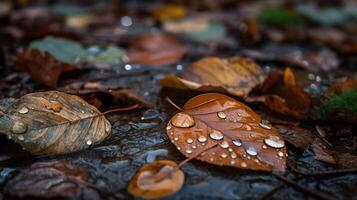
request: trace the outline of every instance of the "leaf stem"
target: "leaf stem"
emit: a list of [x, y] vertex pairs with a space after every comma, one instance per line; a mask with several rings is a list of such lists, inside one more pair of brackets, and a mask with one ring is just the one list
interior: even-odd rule
[[164, 98], [173, 106], [177, 109], [181, 111], [182, 111], [184, 110], [177, 105], [168, 97]]
[[139, 104], [135, 104], [133, 105], [128, 107], [120, 108], [111, 109], [102, 113], [102, 115], [111, 114], [109, 113], [119, 112], [132, 110], [139, 107]]

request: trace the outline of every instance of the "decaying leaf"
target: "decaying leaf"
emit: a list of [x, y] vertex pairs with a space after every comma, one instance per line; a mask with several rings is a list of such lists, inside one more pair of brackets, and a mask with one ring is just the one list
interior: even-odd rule
[[20, 68], [30, 73], [33, 79], [38, 82], [43, 84], [49, 87], [54, 88], [56, 87], [58, 79], [63, 72], [71, 71], [76, 69], [76, 67], [70, 64], [59, 61], [46, 51], [42, 53], [38, 50], [25, 49], [22, 53], [17, 55], [16, 60], [16, 65]]
[[64, 92], [80, 96], [89, 103], [100, 109], [104, 104], [114, 106], [115, 104], [118, 108], [120, 105], [126, 105], [130, 103], [136, 103], [144, 107], [151, 107], [151, 103], [146, 101], [133, 92], [126, 88], [113, 87], [106, 85], [101, 84], [103, 83], [97, 82], [87, 82], [83, 83], [73, 83], [66, 86], [63, 90]]
[[332, 164], [336, 164], [336, 161], [334, 157], [333, 152], [327, 144], [323, 142], [320, 138], [315, 138], [315, 139], [311, 145], [311, 149], [313, 150], [316, 159], [324, 162]]
[[212, 57], [205, 58], [194, 63], [186, 69], [180, 77], [169, 75], [161, 80], [161, 85], [168, 87], [170, 87], [203, 91], [222, 91], [237, 96], [245, 96], [256, 86], [264, 81], [264, 72], [255, 62], [250, 59], [235, 56], [237, 57], [224, 58]]
[[56, 91], [48, 91], [28, 94], [18, 99], [5, 110], [1, 112], [0, 125], [0, 131], [19, 144], [25, 149], [35, 155], [46, 154], [62, 154], [82, 150], [93, 144], [97, 144], [107, 137], [111, 130], [111, 125], [107, 119], [94, 107], [90, 105], [79, 97]]
[[64, 160], [59, 161], [43, 162], [34, 163], [28, 168], [21, 170], [18, 174], [7, 182], [4, 188], [4, 192], [9, 195], [21, 198], [69, 198], [78, 196], [83, 188], [85, 188], [85, 182], [88, 177], [87, 173], [80, 168]]
[[132, 179], [129, 184], [128, 188], [128, 192], [135, 196], [140, 197], [146, 199], [155, 199], [165, 197], [173, 194], [180, 190], [184, 182], [184, 173], [180, 169], [176, 168], [178, 166], [175, 162], [168, 160], [158, 160], [154, 162], [144, 165], [140, 169]]
[[283, 74], [275, 71], [270, 73], [265, 80], [264, 83], [259, 86], [258, 91], [254, 91], [260, 95], [252, 95], [244, 100], [248, 102], [261, 102], [274, 112], [283, 116], [289, 116], [297, 119], [304, 120], [310, 116], [309, 113], [312, 112], [312, 101], [310, 97], [299, 85], [295, 83], [295, 76], [290, 69], [286, 69]]
[[127, 53], [128, 61], [134, 63], [146, 64], [151, 65], [160, 65], [174, 63], [181, 59], [186, 52], [185, 48], [175, 37], [167, 35], [148, 34], [140, 37], [136, 39], [131, 45]]
[[206, 93], [195, 97], [186, 102], [181, 112], [172, 117], [167, 126], [167, 134], [172, 142], [184, 155], [188, 157], [192, 155], [216, 144], [218, 145], [197, 156], [197, 159], [220, 166], [231, 166], [245, 169], [271, 171], [276, 170], [281, 171], [285, 171], [286, 153], [286, 149], [284, 141], [275, 128], [271, 126], [270, 122], [266, 120], [262, 120], [260, 116], [247, 106], [227, 96], [217, 93]]

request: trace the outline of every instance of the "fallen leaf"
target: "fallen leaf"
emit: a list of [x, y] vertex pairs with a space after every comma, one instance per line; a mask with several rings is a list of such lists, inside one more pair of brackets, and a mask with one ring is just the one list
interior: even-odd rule
[[139, 197], [146, 199], [155, 199], [165, 197], [173, 194], [180, 190], [184, 182], [184, 174], [181, 170], [177, 169], [177, 165], [175, 162], [168, 160], [158, 160], [154, 162], [144, 165], [140, 169], [132, 179], [129, 184], [128, 188], [128, 192], [134, 196]]
[[167, 35], [150, 34], [146, 34], [134, 40], [130, 46], [126, 54], [129, 62], [133, 63], [137, 63], [151, 65], [162, 65], [166, 64], [175, 63], [183, 57], [186, 52], [185, 48], [175, 37]]
[[183, 107], [182, 111], [173, 116], [167, 125], [167, 134], [172, 143], [176, 146], [178, 150], [187, 157], [194, 155], [206, 148], [218, 145], [197, 156], [198, 160], [221, 166], [229, 166], [246, 169], [270, 171], [285, 171], [286, 149], [284, 141], [275, 128], [271, 126], [270, 121], [262, 120], [260, 116], [247, 106], [230, 97], [217, 93], [206, 93], [195, 97], [189, 100]]
[[263, 83], [250, 96], [245, 99], [248, 102], [260, 102], [267, 106], [271, 110], [276, 113], [283, 116], [288, 116], [293, 117], [300, 120], [305, 120], [311, 117], [313, 103], [310, 96], [297, 84], [295, 82], [296, 78], [291, 69], [286, 69], [283, 74], [276, 71], [271, 72], [267, 77]]
[[284, 45], [268, 44], [257, 50], [244, 50], [243, 54], [247, 56], [258, 60], [267, 61], [275, 61], [284, 63], [287, 65], [296, 66], [313, 71], [317, 71], [321, 70], [326, 71], [338, 68], [339, 64], [339, 60], [335, 52], [328, 49], [324, 49], [316, 51], [310, 50], [304, 50], [298, 46], [288, 45]]
[[76, 69], [76, 67], [70, 64], [64, 63], [59, 61], [50, 54], [51, 53], [45, 52], [42, 53], [38, 50], [27, 49], [17, 55], [16, 60], [16, 66], [30, 73], [33, 79], [38, 82], [49, 87], [54, 88], [57, 86], [58, 79], [63, 72], [71, 71]]
[[307, 129], [301, 128], [300, 126], [296, 125], [275, 125], [275, 126], [281, 134], [285, 140], [297, 148], [301, 150], [304, 150], [311, 145], [311, 144], [314, 140], [314, 136], [315, 137], [311, 131]]
[[59, 161], [41, 162], [34, 163], [28, 168], [23, 169], [7, 182], [4, 188], [4, 193], [13, 196], [21, 198], [71, 198], [76, 197], [80, 194], [82, 189], [86, 188], [86, 183], [88, 176], [86, 172], [82, 169], [64, 160]]
[[336, 164], [336, 161], [334, 157], [333, 152], [328, 145], [319, 138], [315, 138], [311, 145], [311, 148], [313, 151], [317, 160], [332, 164]]
[[162, 86], [171, 87], [182, 89], [187, 89], [203, 91], [222, 91], [237, 96], [245, 96], [256, 86], [263, 82], [264, 78], [264, 72], [255, 62], [250, 59], [235, 56], [237, 57], [224, 58], [212, 57], [205, 58], [195, 62], [186, 69], [180, 77], [170, 75], [165, 77], [160, 82]]
[[99, 143], [109, 135], [111, 130], [111, 125], [107, 119], [94, 107], [90, 105], [79, 97], [56, 91], [48, 91], [28, 94], [18, 99], [3, 112], [1, 112], [0, 131], [19, 144], [25, 149], [35, 155], [48, 154], [60, 154], [69, 153], [85, 149], [91, 145]]
[[185, 7], [181, 6], [183, 5], [170, 4], [166, 4], [161, 6], [150, 10], [151, 15], [155, 17], [156, 19], [160, 21], [171, 20], [176, 20], [184, 17], [186, 13]]
[[151, 103], [143, 99], [133, 92], [126, 88], [113, 87], [105, 85], [99, 82], [86, 82], [84, 83], [73, 83], [68, 85], [61, 90], [68, 93], [80, 96], [90, 104], [98, 108], [102, 107], [102, 105], [108, 105], [112, 106], [119, 107], [119, 105], [124, 105], [136, 103], [144, 107], [152, 107]]

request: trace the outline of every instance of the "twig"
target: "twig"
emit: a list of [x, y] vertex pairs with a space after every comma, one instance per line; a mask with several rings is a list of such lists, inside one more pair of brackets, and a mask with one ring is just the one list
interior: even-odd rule
[[101, 114], [104, 115], [111, 113], [118, 112], [119, 112], [132, 110], [139, 107], [139, 106], [138, 104], [134, 104], [134, 105], [127, 107], [121, 108], [117, 108], [106, 111]]
[[307, 188], [300, 185], [294, 181], [278, 174], [274, 173], [273, 174], [274, 176], [280, 180], [281, 180], [299, 190], [313, 197], [324, 200], [331, 200], [334, 199], [325, 194], [315, 191], [313, 191]]
[[282, 182], [280, 183], [268, 192], [266, 193], [262, 196], [257, 199], [258, 200], [265, 200], [272, 196], [278, 191], [285, 186], [285, 183]]
[[322, 177], [329, 176], [335, 176], [342, 175], [350, 173], [357, 173], [357, 168], [346, 169], [336, 170], [323, 171], [309, 172], [304, 172], [300, 171], [293, 167], [291, 167], [293, 171], [301, 175], [306, 176]]

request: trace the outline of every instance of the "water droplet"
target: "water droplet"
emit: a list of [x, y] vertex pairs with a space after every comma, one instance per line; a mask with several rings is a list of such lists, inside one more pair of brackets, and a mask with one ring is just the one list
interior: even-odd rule
[[168, 127], [165, 129], [169, 130], [173, 128], [171, 126], [166, 126]]
[[176, 67], [177, 70], [180, 71], [184, 68], [183, 67], [181, 64], [178, 64]]
[[84, 114], [86, 112], [83, 110], [81, 110], [81, 113]]
[[234, 150], [231, 148], [229, 148], [228, 151], [231, 152]]
[[12, 127], [11, 131], [16, 134], [21, 134], [25, 133], [27, 129], [27, 125], [20, 121], [15, 121], [12, 126]]
[[92, 141], [91, 140], [87, 140], [86, 143], [88, 145], [92, 145]]
[[187, 141], [187, 143], [191, 144], [192, 142], [193, 144], [193, 140], [190, 138], [188, 138]]
[[283, 157], [284, 155], [284, 153], [280, 151], [279, 150], [278, 155], [279, 157]]
[[226, 141], [222, 141], [224, 142], [220, 143], [220, 146], [223, 148], [228, 148], [229, 146], [228, 142]]
[[244, 126], [247, 131], [253, 130], [252, 129], [252, 127], [248, 125], [246, 125]]
[[233, 144], [239, 147], [242, 146], [242, 143], [240, 139], [235, 139], [234, 141], [233, 139]]
[[198, 148], [194, 145], [191, 147], [194, 149]]
[[257, 159], [253, 160], [257, 163], [261, 162]]
[[232, 152], [230, 156], [232, 156], [230, 157], [234, 159], [237, 158], [237, 154], [233, 152], [233, 154]]
[[177, 141], [178, 141], [178, 137], [175, 137], [174, 140]]
[[222, 119], [226, 119], [226, 113], [221, 111], [217, 113], [217, 116]]
[[224, 136], [223, 135], [220, 131], [213, 129], [211, 133], [210, 132], [210, 137], [215, 140], [222, 140]]
[[264, 139], [265, 144], [266, 144], [271, 147], [274, 148], [283, 148], [285, 145], [284, 140], [281, 139], [277, 136], [270, 136]]
[[131, 70], [132, 70], [132, 66], [130, 64], [126, 64], [124, 67], [124, 69], [128, 71]]
[[227, 158], [227, 154], [226, 153], [222, 153], [221, 156], [223, 158]]
[[247, 164], [244, 162], [242, 162], [241, 165], [241, 167], [245, 167], [243, 168], [247, 167]]
[[171, 120], [171, 124], [176, 127], [184, 128], [188, 128], [193, 126], [195, 125], [195, 121], [193, 117], [185, 113], [177, 113]]
[[187, 154], [191, 154], [192, 152], [192, 150], [191, 149], [187, 149], [186, 152]]
[[202, 143], [207, 141], [207, 138], [205, 136], [201, 135], [198, 137], [198, 141]]
[[263, 149], [267, 149], [267, 146], [265, 145], [262, 146]]
[[257, 150], [253, 147], [248, 147], [246, 150], [246, 152], [248, 155], [255, 156], [257, 155]]
[[258, 124], [263, 128], [268, 130], [272, 129], [272, 127], [269, 121], [267, 120], [263, 120]]
[[23, 135], [19, 135], [18, 138], [18, 140], [23, 141], [24, 140], [24, 136]]
[[132, 25], [132, 21], [131, 17], [127, 16], [123, 16], [122, 18], [121, 16], [120, 22], [122, 25], [123, 26], [128, 27]]
[[105, 128], [105, 130], [108, 134], [111, 130], [111, 126], [107, 125]]
[[230, 164], [233, 165], [235, 165], [236, 162], [233, 160], [231, 160]]
[[29, 112], [29, 109], [25, 106], [21, 108], [18, 112], [21, 114], [25, 114]]
[[178, 150], [181, 150], [181, 147], [177, 147]]

